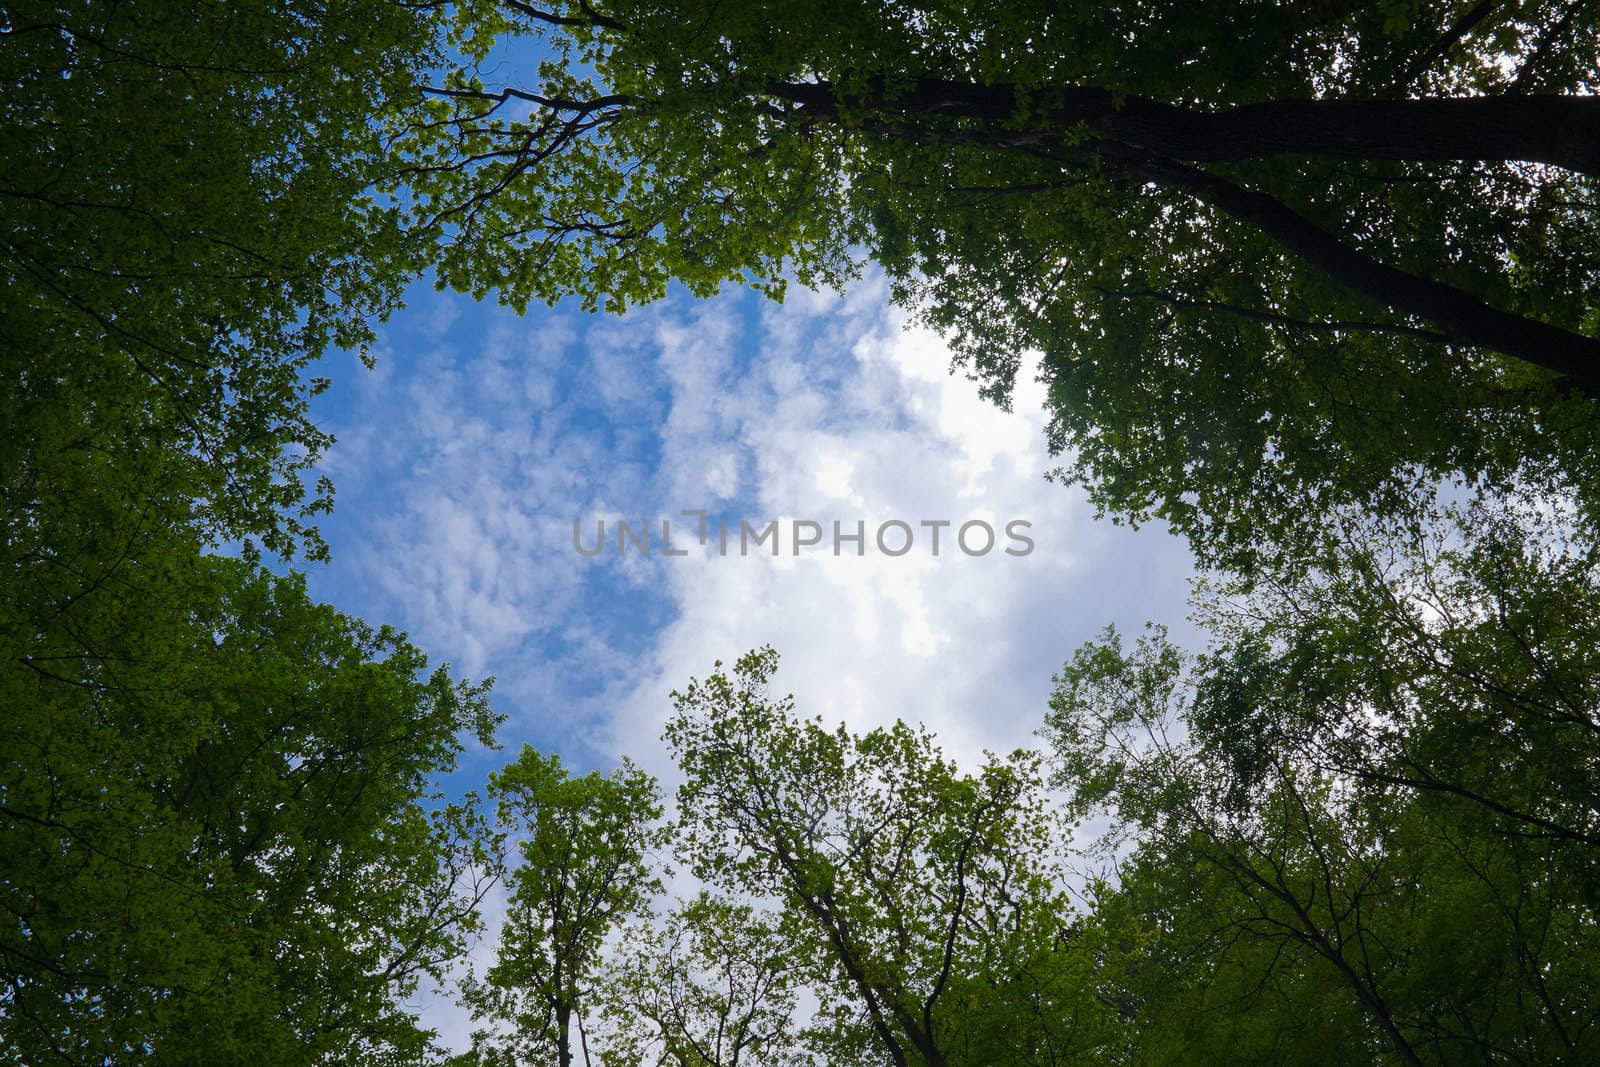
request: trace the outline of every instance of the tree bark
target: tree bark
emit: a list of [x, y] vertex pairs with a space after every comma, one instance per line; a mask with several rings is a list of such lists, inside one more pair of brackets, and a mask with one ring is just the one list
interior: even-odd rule
[[554, 1008], [557, 1025], [557, 1051], [559, 1067], [572, 1067], [573, 1057], [571, 1046], [570, 1029], [572, 1008], [565, 1000], [557, 999]]
[[905, 89], [892, 89], [881, 79], [868, 79], [868, 88], [853, 96], [838, 97], [832, 82], [786, 83], [769, 87], [775, 96], [802, 104], [811, 114], [837, 117], [841, 108], [928, 118], [946, 117], [1005, 122], [1024, 112], [1031, 118], [1017, 133], [1020, 143], [1036, 143], [1040, 133], [1114, 142], [1184, 162], [1232, 162], [1286, 155], [1377, 161], [1468, 162], [1534, 161], [1600, 177], [1600, 95], [1480, 96], [1413, 99], [1282, 99], [1216, 111], [1177, 106], [1096, 87], [1068, 86], [1021, 90], [1009, 84], [984, 85], [925, 77], [911, 80]]
[[1201, 170], [1165, 161], [1145, 160], [1128, 166], [1136, 176], [1186, 192], [1217, 210], [1254, 226], [1337, 282], [1399, 312], [1426, 319], [1441, 328], [1455, 344], [1493, 350], [1555, 372], [1592, 396], [1600, 396], [1600, 340], [1540, 321], [1498, 310], [1464, 290], [1392, 267], [1351, 246], [1269, 195], [1256, 192]]
[[[1340, 284], [1401, 314], [1433, 323], [1451, 344], [1495, 351], [1555, 372], [1566, 385], [1600, 398], [1600, 339], [1495, 308], [1465, 290], [1387, 265], [1329, 232], [1275, 198], [1188, 164], [1195, 162], [1229, 162], [1285, 154], [1371, 160], [1536, 161], [1600, 176], [1600, 96], [1471, 97], [1397, 100], [1313, 99], [1273, 101], [1219, 112], [1205, 112], [1079, 86], [1019, 92], [1011, 85], [980, 85], [923, 77], [895, 89], [879, 77], [856, 95], [841, 96], [829, 81], [768, 85], [773, 96], [797, 104], [800, 121], [851, 121], [880, 135], [923, 143], [947, 142], [1019, 150], [1067, 164], [1100, 160], [1116, 164], [1136, 179], [1185, 193], [1265, 234]], [[1023, 103], [1032, 120], [1019, 128], [1012, 123]]]

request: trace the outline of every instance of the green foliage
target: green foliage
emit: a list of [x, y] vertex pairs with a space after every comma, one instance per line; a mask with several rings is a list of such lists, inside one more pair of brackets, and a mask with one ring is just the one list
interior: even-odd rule
[[[455, 682], [394, 630], [373, 628], [308, 600], [301, 578], [272, 576], [249, 563], [258, 553], [323, 555], [313, 521], [329, 505], [331, 486], [306, 481], [329, 437], [308, 420], [307, 400], [328, 383], [307, 373], [329, 345], [363, 348], [419, 264], [396, 205], [369, 191], [389, 166], [374, 111], [414, 96], [420, 72], [436, 60], [436, 10], [392, 3], [246, 3], [7, 5], [0, 28], [0, 542], [0, 906], [0, 1063], [420, 1063], [432, 1044], [404, 1001], [462, 948], [491, 859], [474, 805], [445, 806], [429, 782], [452, 767], [465, 734], [490, 739], [485, 687]], [[220, 543], [239, 547], [245, 562], [206, 555]]]
[[[508, 839], [518, 846], [497, 962], [463, 984], [479, 1064], [589, 1060], [588, 1017], [601, 1061], [681, 1067], [1201, 1062], [1588, 1062], [1600, 1056], [1594, 850], [1600, 841], [1595, 542], [1600, 280], [1593, 5], [1183, 3], [966, 5], [562, 3], [11, 5], [0, 18], [0, 425], [0, 1062], [417, 1063], [438, 1052], [403, 1002], [461, 952]], [[361, 348], [430, 254], [444, 284], [522, 307], [576, 293], [591, 310], [745, 283], [781, 299], [787, 282], [841, 286], [873, 259], [995, 400], [1007, 402], [1025, 352], [1041, 352], [1060, 473], [1119, 518], [1168, 518], [1207, 562], [1237, 569], [1201, 607], [1214, 647], [1186, 656], [1156, 630], [1128, 649], [1112, 631], [1063, 669], [1045, 726], [1076, 818], [1109, 815], [1108, 873], [1069, 905], [1063, 813], [1048, 799], [1040, 756], [1019, 751], [963, 774], [920, 729], [829, 730], [766, 693], [777, 655], [763, 649], [679, 693], [666, 736], [682, 769], [680, 853], [716, 891], [652, 916], [669, 835], [655, 782], [635, 767], [579, 776], [530, 748], [490, 780], [499, 822], [429, 791], [470, 734], [490, 742], [486, 687], [455, 681], [397, 633], [345, 617], [253, 564], [257, 553], [323, 555], [313, 523], [332, 487], [304, 482], [329, 438], [307, 418], [312, 364], [330, 345]], [[481, 72], [509, 40], [539, 51], [535, 85], [493, 85]], [[447, 44], [467, 59], [423, 92]]]
[[[527, 919], [526, 902], [587, 899], [563, 888], [597, 850], [593, 774], [569, 808], [554, 802], [568, 778], [555, 759], [526, 753], [518, 766], [528, 796], [585, 816], [526, 849], [498, 970], [523, 984], [468, 987], [528, 1041], [495, 1048], [477, 1062], [558, 1058], [562, 1006], [598, 1025], [580, 1032], [585, 1061], [670, 1067], [1204, 1062], [1588, 1063], [1596, 1037], [1594, 559], [1575, 537], [1572, 511], [1511, 495], [1419, 504], [1407, 519], [1332, 515], [1319, 555], [1295, 578], [1232, 583], [1201, 600], [1214, 646], [1196, 657], [1155, 629], [1128, 647], [1112, 629], [1062, 669], [1045, 724], [1065, 808], [1046, 795], [1039, 755], [989, 756], [977, 774], [963, 774], [941, 755], [929, 733], [902, 724], [859, 734], [798, 716], [792, 698], [768, 693], [778, 656], [768, 648], [677, 692], [665, 736], [682, 772], [675, 851], [711, 890], [646, 917], [647, 894], [659, 892], [634, 849], [581, 884], [600, 886], [612, 870], [635, 871], [641, 890], [615, 906], [629, 923], [597, 922], [570, 967], [566, 993], [555, 982], [555, 924]], [[1107, 877], [1067, 870], [1067, 819], [1110, 821], [1093, 848], [1108, 866]], [[620, 817], [610, 841], [659, 818], [658, 804]], [[1076, 880], [1086, 908], [1073, 907], [1065, 888]]]
[[486, 1064], [573, 1063], [573, 1025], [582, 1026], [605, 939], [621, 922], [640, 914], [660, 888], [655, 859], [671, 829], [660, 822], [662, 810], [654, 780], [627, 762], [610, 776], [570, 776], [559, 760], [525, 745], [518, 759], [490, 777], [489, 793], [496, 800], [500, 829], [516, 840], [519, 861], [509, 875], [510, 896], [496, 961], [480, 978], [469, 978], [462, 983], [462, 1002], [490, 1025], [474, 1034], [474, 1061]]
[[[730, 281], [781, 296], [786, 279], [839, 285], [869, 256], [889, 274], [897, 296], [941, 330], [988, 394], [1004, 402], [1026, 351], [1042, 352], [1061, 478], [1084, 483], [1098, 506], [1125, 519], [1168, 518], [1207, 560], [1240, 567], [1288, 562], [1318, 515], [1343, 502], [1397, 508], [1420, 477], [1537, 478], [1592, 499], [1600, 357], [1600, 234], [1596, 227], [1598, 158], [1571, 155], [1571, 130], [1594, 128], [1595, 10], [1554, 0], [1504, 7], [1456, 28], [1460, 5], [1215, 3], [910, 5], [778, 2], [694, 9], [647, 0], [537, 4], [461, 4], [455, 29], [471, 62], [510, 42], [542, 57], [534, 83], [497, 84], [474, 63], [440, 80], [423, 110], [394, 119], [416, 164], [403, 183], [417, 195], [413, 224], [438, 236], [441, 282], [518, 306], [571, 294], [612, 310], [662, 296], [672, 279], [703, 295]], [[1462, 94], [1500, 102], [1459, 122], [1429, 105]], [[1556, 112], [1576, 100], [1583, 117]]]
[[811, 1067], [817, 1063], [800, 1048], [797, 1004], [807, 966], [784, 936], [776, 917], [736, 901], [703, 892], [677, 906], [661, 922], [640, 922], [627, 928], [608, 964], [598, 995], [609, 1026], [600, 1060], [608, 1067], [654, 1064], [669, 1067]]
[[1320, 552], [1302, 574], [1254, 584], [1219, 582], [1203, 604], [1203, 617], [1218, 640], [1195, 701], [1195, 716], [1217, 754], [1242, 767], [1261, 762], [1261, 749], [1289, 748], [1380, 790], [1394, 784], [1472, 804], [1503, 834], [1529, 833], [1556, 849], [1576, 849], [1560, 865], [1575, 864], [1582, 849], [1600, 845], [1600, 791], [1592, 771], [1600, 750], [1595, 708], [1600, 707], [1600, 571], [1593, 542], [1566, 502], [1537, 495], [1497, 494], [1456, 501], [1424, 500], [1403, 521], [1337, 514]]
[[1089, 963], [1060, 946], [1070, 915], [1058, 859], [1066, 834], [1043, 795], [1037, 755], [1025, 752], [988, 759], [976, 775], [963, 774], [940, 754], [928, 733], [901, 724], [860, 735], [794, 717], [791, 698], [771, 699], [765, 692], [778, 658], [769, 648], [742, 657], [731, 677], [719, 671], [674, 696], [677, 712], [665, 732], [685, 776], [678, 800], [684, 827], [679, 846], [696, 875], [723, 889], [773, 901], [797, 965], [814, 975], [822, 1011], [805, 1042], [827, 1062], [943, 1065], [1028, 1063], [1087, 1054], [1107, 1041], [1111, 1030], [1082, 979]]
[[1202, 604], [1215, 646], [1202, 657], [1183, 656], [1156, 632], [1128, 651], [1114, 632], [1078, 653], [1060, 676], [1045, 730], [1081, 813], [1110, 811], [1133, 848], [1118, 865], [1118, 890], [1096, 917], [1140, 946], [1126, 966], [1120, 995], [1138, 1008], [1140, 1061], [1165, 1062], [1174, 1055], [1241, 1062], [1589, 1062], [1600, 1048], [1594, 912], [1600, 897], [1593, 859], [1600, 808], [1593, 771], [1600, 754], [1593, 661], [1600, 594], [1594, 553], [1567, 508], [1547, 500], [1500, 496], [1418, 505], [1406, 520], [1334, 515], [1320, 552], [1299, 575], [1221, 585]]
[[434, 15], [419, 6], [355, 1], [313, 5], [253, 2], [138, 6], [115, 3], [10, 4], [0, 20], [0, 223], [5, 255], [0, 261], [0, 420], [8, 429], [0, 448], [5, 535], [57, 547], [74, 540], [73, 520], [52, 515], [62, 498], [89, 492], [162, 523], [192, 519], [213, 538], [251, 540], [275, 554], [322, 550], [311, 520], [329, 504], [330, 486], [303, 482], [329, 438], [307, 416], [307, 397], [327, 383], [305, 373], [328, 346], [365, 347], [373, 318], [392, 309], [417, 263], [400, 229], [398, 209], [367, 191], [389, 168], [373, 111], [413, 97], [420, 72], [436, 60]]
[[417, 1063], [430, 1039], [401, 1004], [425, 975], [436, 978], [473, 928], [486, 863], [481, 822], [470, 805], [443, 807], [427, 783], [453, 766], [463, 731], [488, 741], [494, 723], [480, 687], [454, 681], [393, 630], [372, 628], [307, 598], [301, 578], [277, 578], [240, 561], [200, 556], [189, 550], [128, 562], [58, 596], [18, 598], [38, 608], [0, 615], [0, 732], [0, 854], [5, 856], [0, 933], [0, 1062], [13, 1064], [134, 1062]]

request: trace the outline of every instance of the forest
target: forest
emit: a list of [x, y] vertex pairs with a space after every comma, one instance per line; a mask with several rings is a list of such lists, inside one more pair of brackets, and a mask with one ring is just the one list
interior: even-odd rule
[[[1122, 1], [243, 0], [186, 4], [17, 0], [0, 13], [0, 1064], [432, 1064], [441, 1067], [1059, 1067], [1070, 1064], [1583, 1064], [1600, 1062], [1600, 6], [1580, 0]], [[854, 726], [793, 696], [777, 647], [707, 647], [661, 711], [664, 729], [609, 765], [528, 741], [483, 678], [453, 670], [400, 628], [318, 600], [307, 577], [329, 561], [333, 433], [317, 419], [337, 353], [377, 368], [404, 357], [378, 342], [422, 285], [536, 318], [548, 304], [624, 319], [675, 294], [847, 292], [876, 280], [908, 321], [941, 337], [966, 388], [1004, 411], [1041, 386], [1053, 493], [1081, 492], [1103, 522], [1170, 530], [1197, 566], [1188, 616], [1116, 627], [1109, 604], [1062, 604], [1100, 636], [1060, 651], [1030, 746], [960, 759], [921, 721]], [[453, 1044], [418, 1007], [425, 995], [448, 1002], [471, 1036]], [[460, 790], [461, 768], [488, 748], [497, 768]]]

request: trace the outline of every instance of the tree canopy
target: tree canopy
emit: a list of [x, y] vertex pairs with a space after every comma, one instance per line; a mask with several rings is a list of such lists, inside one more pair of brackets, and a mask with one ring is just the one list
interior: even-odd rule
[[902, 723], [860, 734], [796, 716], [792, 699], [767, 692], [778, 656], [764, 648], [740, 659], [731, 675], [720, 670], [675, 695], [677, 712], [664, 733], [685, 777], [677, 798], [684, 829], [678, 847], [696, 875], [724, 890], [774, 902], [797, 969], [808, 976], [821, 1003], [819, 1023], [805, 1038], [822, 1062], [936, 1066], [1063, 1062], [1092, 1053], [1105, 1039], [1082, 955], [1058, 951], [1058, 937], [1073, 917], [1060, 866], [1067, 830], [1045, 797], [1038, 755], [1024, 751], [988, 759], [976, 773], [964, 773], [942, 755], [930, 733]]
[[1128, 648], [1115, 632], [1078, 652], [1061, 674], [1046, 725], [1060, 784], [1074, 791], [1079, 813], [1110, 812], [1120, 826], [1117, 891], [1102, 916], [1143, 948], [1125, 971], [1125, 996], [1140, 1007], [1142, 1055], [1158, 1062], [1173, 1054], [1259, 1064], [1306, 1058], [1339, 1062], [1587, 1062], [1600, 1047], [1594, 914], [1600, 886], [1592, 860], [1600, 808], [1593, 769], [1600, 753], [1592, 657], [1596, 573], [1592, 543], [1571, 539], [1571, 519], [1537, 501], [1435, 503], [1402, 524], [1344, 515], [1319, 564], [1291, 582], [1219, 588], [1202, 606], [1215, 645], [1198, 658], [1181, 652], [1158, 631]]
[[255, 2], [147, 7], [104, 2], [70, 5], [25, 2], [8, 6], [0, 26], [0, 242], [0, 328], [5, 362], [0, 463], [8, 544], [34, 536], [71, 541], [45, 517], [62, 496], [117, 494], [116, 506], [192, 521], [214, 538], [252, 541], [279, 555], [320, 547], [310, 520], [328, 505], [329, 486], [304, 482], [329, 438], [307, 416], [306, 398], [327, 383], [309, 370], [328, 346], [361, 347], [414, 273], [395, 207], [370, 191], [390, 165], [373, 111], [414, 95], [422, 72], [437, 60], [435, 17], [419, 6], [366, 2], [308, 5]]
[[[371, 191], [388, 163], [372, 109], [410, 94], [435, 56], [435, 12], [397, 3], [8, 4], [0, 22], [0, 650], [0, 1063], [324, 1062], [416, 1064], [432, 1046], [406, 999], [463, 949], [489, 869], [480, 816], [435, 792], [468, 738], [492, 740], [484, 686], [457, 681], [402, 636], [311, 601], [301, 576], [277, 576], [251, 562], [259, 553], [323, 555], [313, 520], [328, 504], [329, 486], [305, 482], [329, 436], [308, 418], [312, 362], [332, 345], [362, 347], [416, 265], [394, 207]], [[226, 544], [244, 558], [211, 555]]]
[[[1480, 504], [1437, 506], [1381, 539], [1356, 522], [1326, 546], [1338, 561], [1291, 588], [1257, 585], [1207, 599], [1215, 647], [1191, 655], [1154, 630], [1129, 647], [1114, 630], [1079, 650], [1060, 673], [1042, 731], [1049, 753], [1018, 752], [962, 773], [924, 730], [902, 723], [861, 733], [826, 726], [770, 691], [778, 657], [765, 648], [680, 690], [665, 735], [681, 774], [676, 827], [664, 825], [653, 802], [614, 822], [598, 797], [611, 778], [567, 779], [552, 758], [530, 755], [553, 828], [566, 811], [565, 836], [527, 825], [509, 927], [490, 981], [519, 991], [498, 1010], [521, 1033], [523, 1056], [553, 1058], [555, 987], [526, 981], [556, 973], [559, 924], [525, 911], [524, 890], [598, 917], [572, 974], [589, 1023], [572, 1062], [686, 1067], [1097, 1063], [1588, 1063], [1597, 1049], [1594, 829], [1596, 734], [1588, 683], [1560, 672], [1579, 617], [1556, 604], [1593, 592], [1562, 545], [1562, 517], [1487, 513]], [[636, 845], [649, 825], [707, 889], [663, 902], [625, 894], [628, 922], [604, 939], [612, 873], [651, 894]], [[1102, 826], [1086, 854], [1069, 852], [1069, 821]], [[1514, 575], [1500, 564], [1515, 529], [1523, 550]], [[506, 1063], [503, 1044], [466, 1062]], [[1370, 632], [1395, 627], [1393, 656]], [[483, 1003], [487, 987], [468, 987], [468, 1003]]]
[[589, 1063], [584, 1017], [595, 998], [603, 943], [623, 922], [640, 914], [661, 889], [657, 867], [668, 830], [659, 823], [662, 810], [654, 780], [627, 763], [609, 777], [595, 772], [573, 777], [556, 757], [525, 746], [516, 760], [490, 777], [489, 791], [496, 801], [500, 832], [516, 842], [518, 861], [509, 871], [509, 902], [494, 964], [462, 984], [463, 1002], [485, 1025], [473, 1034], [473, 1062], [496, 1065], [552, 1062], [569, 1067], [578, 1053]]
[[673, 907], [662, 922], [638, 922], [627, 930], [620, 949], [609, 960], [597, 992], [608, 1027], [599, 1060], [608, 1067], [651, 1063], [667, 1067], [810, 1067], [816, 1062], [803, 1047], [799, 994], [805, 987], [806, 969], [775, 915], [743, 902], [703, 891]]
[[[446, 1056], [406, 1001], [463, 954], [496, 878], [508, 891], [495, 960], [458, 987], [481, 1029], [455, 1063], [697, 1067], [1221, 1062], [1586, 1063], [1599, 1059], [1600, 579], [1600, 7], [1577, 0], [1069, 3], [684, 5], [651, 0], [10, 4], [0, 24], [0, 857], [0, 1063], [244, 1062], [414, 1064]], [[1171, 520], [1213, 571], [1195, 603], [1210, 646], [1185, 652], [1156, 630], [1129, 647], [1114, 630], [1078, 651], [1058, 677], [1037, 751], [990, 754], [962, 769], [919, 726], [831, 727], [769, 691], [778, 655], [762, 648], [675, 693], [664, 737], [680, 776], [671, 824], [656, 781], [633, 764], [583, 775], [529, 746], [487, 783], [494, 816], [437, 790], [468, 742], [494, 743], [487, 684], [458, 680], [399, 633], [314, 602], [301, 575], [260, 565], [326, 555], [315, 526], [332, 486], [307, 481], [330, 437], [308, 417], [324, 351], [365, 347], [416, 274], [517, 307], [575, 294], [591, 311], [744, 283], [781, 299], [787, 284], [844, 285], [873, 262], [990, 396], [1006, 404], [1028, 352], [1039, 352], [1060, 472], [1118, 518]], [[702, 887], [667, 902], [667, 848]], [[1070, 834], [1084, 820], [1110, 826], [1085, 867]], [[529, 82], [494, 80], [508, 52], [533, 62]]]
[[[785, 282], [842, 283], [869, 257], [889, 274], [898, 296], [941, 330], [990, 396], [1006, 399], [1025, 351], [1041, 351], [1063, 477], [1084, 482], [1099, 505], [1121, 516], [1170, 518], [1208, 560], [1252, 564], [1303, 517], [1342, 501], [1384, 506], [1419, 476], [1501, 480], [1535, 471], [1550, 488], [1593, 490], [1594, 395], [1600, 387], [1596, 209], [1600, 110], [1596, 12], [1582, 2], [1452, 4], [1425, 16], [1405, 4], [995, 4], [975, 6], [772, 3], [694, 9], [642, 0], [482, 3], [460, 5], [455, 34], [470, 63], [437, 82], [422, 113], [401, 117], [415, 158], [405, 183], [417, 196], [413, 225], [436, 231], [443, 282], [518, 306], [577, 293], [587, 306], [619, 308], [661, 296], [673, 280], [702, 295], [735, 281], [781, 295]], [[543, 60], [530, 83], [495, 81], [470, 62], [517, 44]]]
[[0, 908], [0, 1062], [11, 1064], [128, 1062], [183, 1057], [198, 1061], [417, 1063], [430, 1037], [402, 1003], [425, 975], [437, 979], [472, 930], [490, 859], [471, 807], [446, 807], [434, 791], [434, 776], [451, 769], [466, 735], [489, 741], [494, 721], [480, 687], [457, 682], [391, 629], [370, 627], [307, 598], [302, 577], [278, 578], [240, 561], [179, 552], [118, 567], [62, 613], [0, 616], [5, 668], [0, 683], [0, 854], [6, 858]]

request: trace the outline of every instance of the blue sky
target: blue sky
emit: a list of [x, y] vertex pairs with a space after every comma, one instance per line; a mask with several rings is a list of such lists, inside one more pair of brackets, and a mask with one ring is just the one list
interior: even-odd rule
[[[682, 294], [622, 316], [587, 316], [572, 306], [516, 312], [422, 285], [380, 335], [377, 370], [365, 371], [352, 355], [335, 357], [323, 372], [335, 379], [314, 413], [338, 438], [323, 466], [338, 486], [335, 512], [322, 524], [333, 562], [310, 570], [312, 593], [358, 616], [403, 627], [431, 656], [474, 678], [492, 674], [506, 752], [472, 752], [450, 786], [474, 789], [524, 741], [582, 768], [611, 766], [624, 753], [672, 784], [659, 736], [673, 688], [763, 643], [783, 654], [778, 686], [796, 694], [802, 711], [863, 728], [901, 718], [926, 722], [959, 761], [1033, 742], [1055, 669], [1108, 622], [1132, 632], [1153, 618], [1184, 636], [1190, 558], [1179, 540], [1157, 525], [1133, 531], [1094, 518], [1080, 491], [1049, 483], [1041, 390], [1026, 371], [1009, 414], [979, 400], [935, 336], [910, 328], [870, 272], [843, 297], [794, 290], [782, 306], [738, 289], [701, 302]], [[935, 559], [920, 540], [906, 556], [832, 554], [830, 544], [795, 555], [722, 556], [687, 539], [689, 557], [580, 555], [573, 546], [573, 521], [583, 520], [587, 545], [597, 520], [674, 518], [690, 507], [758, 525], [797, 518], [874, 529], [885, 520], [1031, 522], [1032, 554], [969, 556], [945, 548]], [[438, 1005], [429, 1019], [458, 1040], [465, 1022]]]

